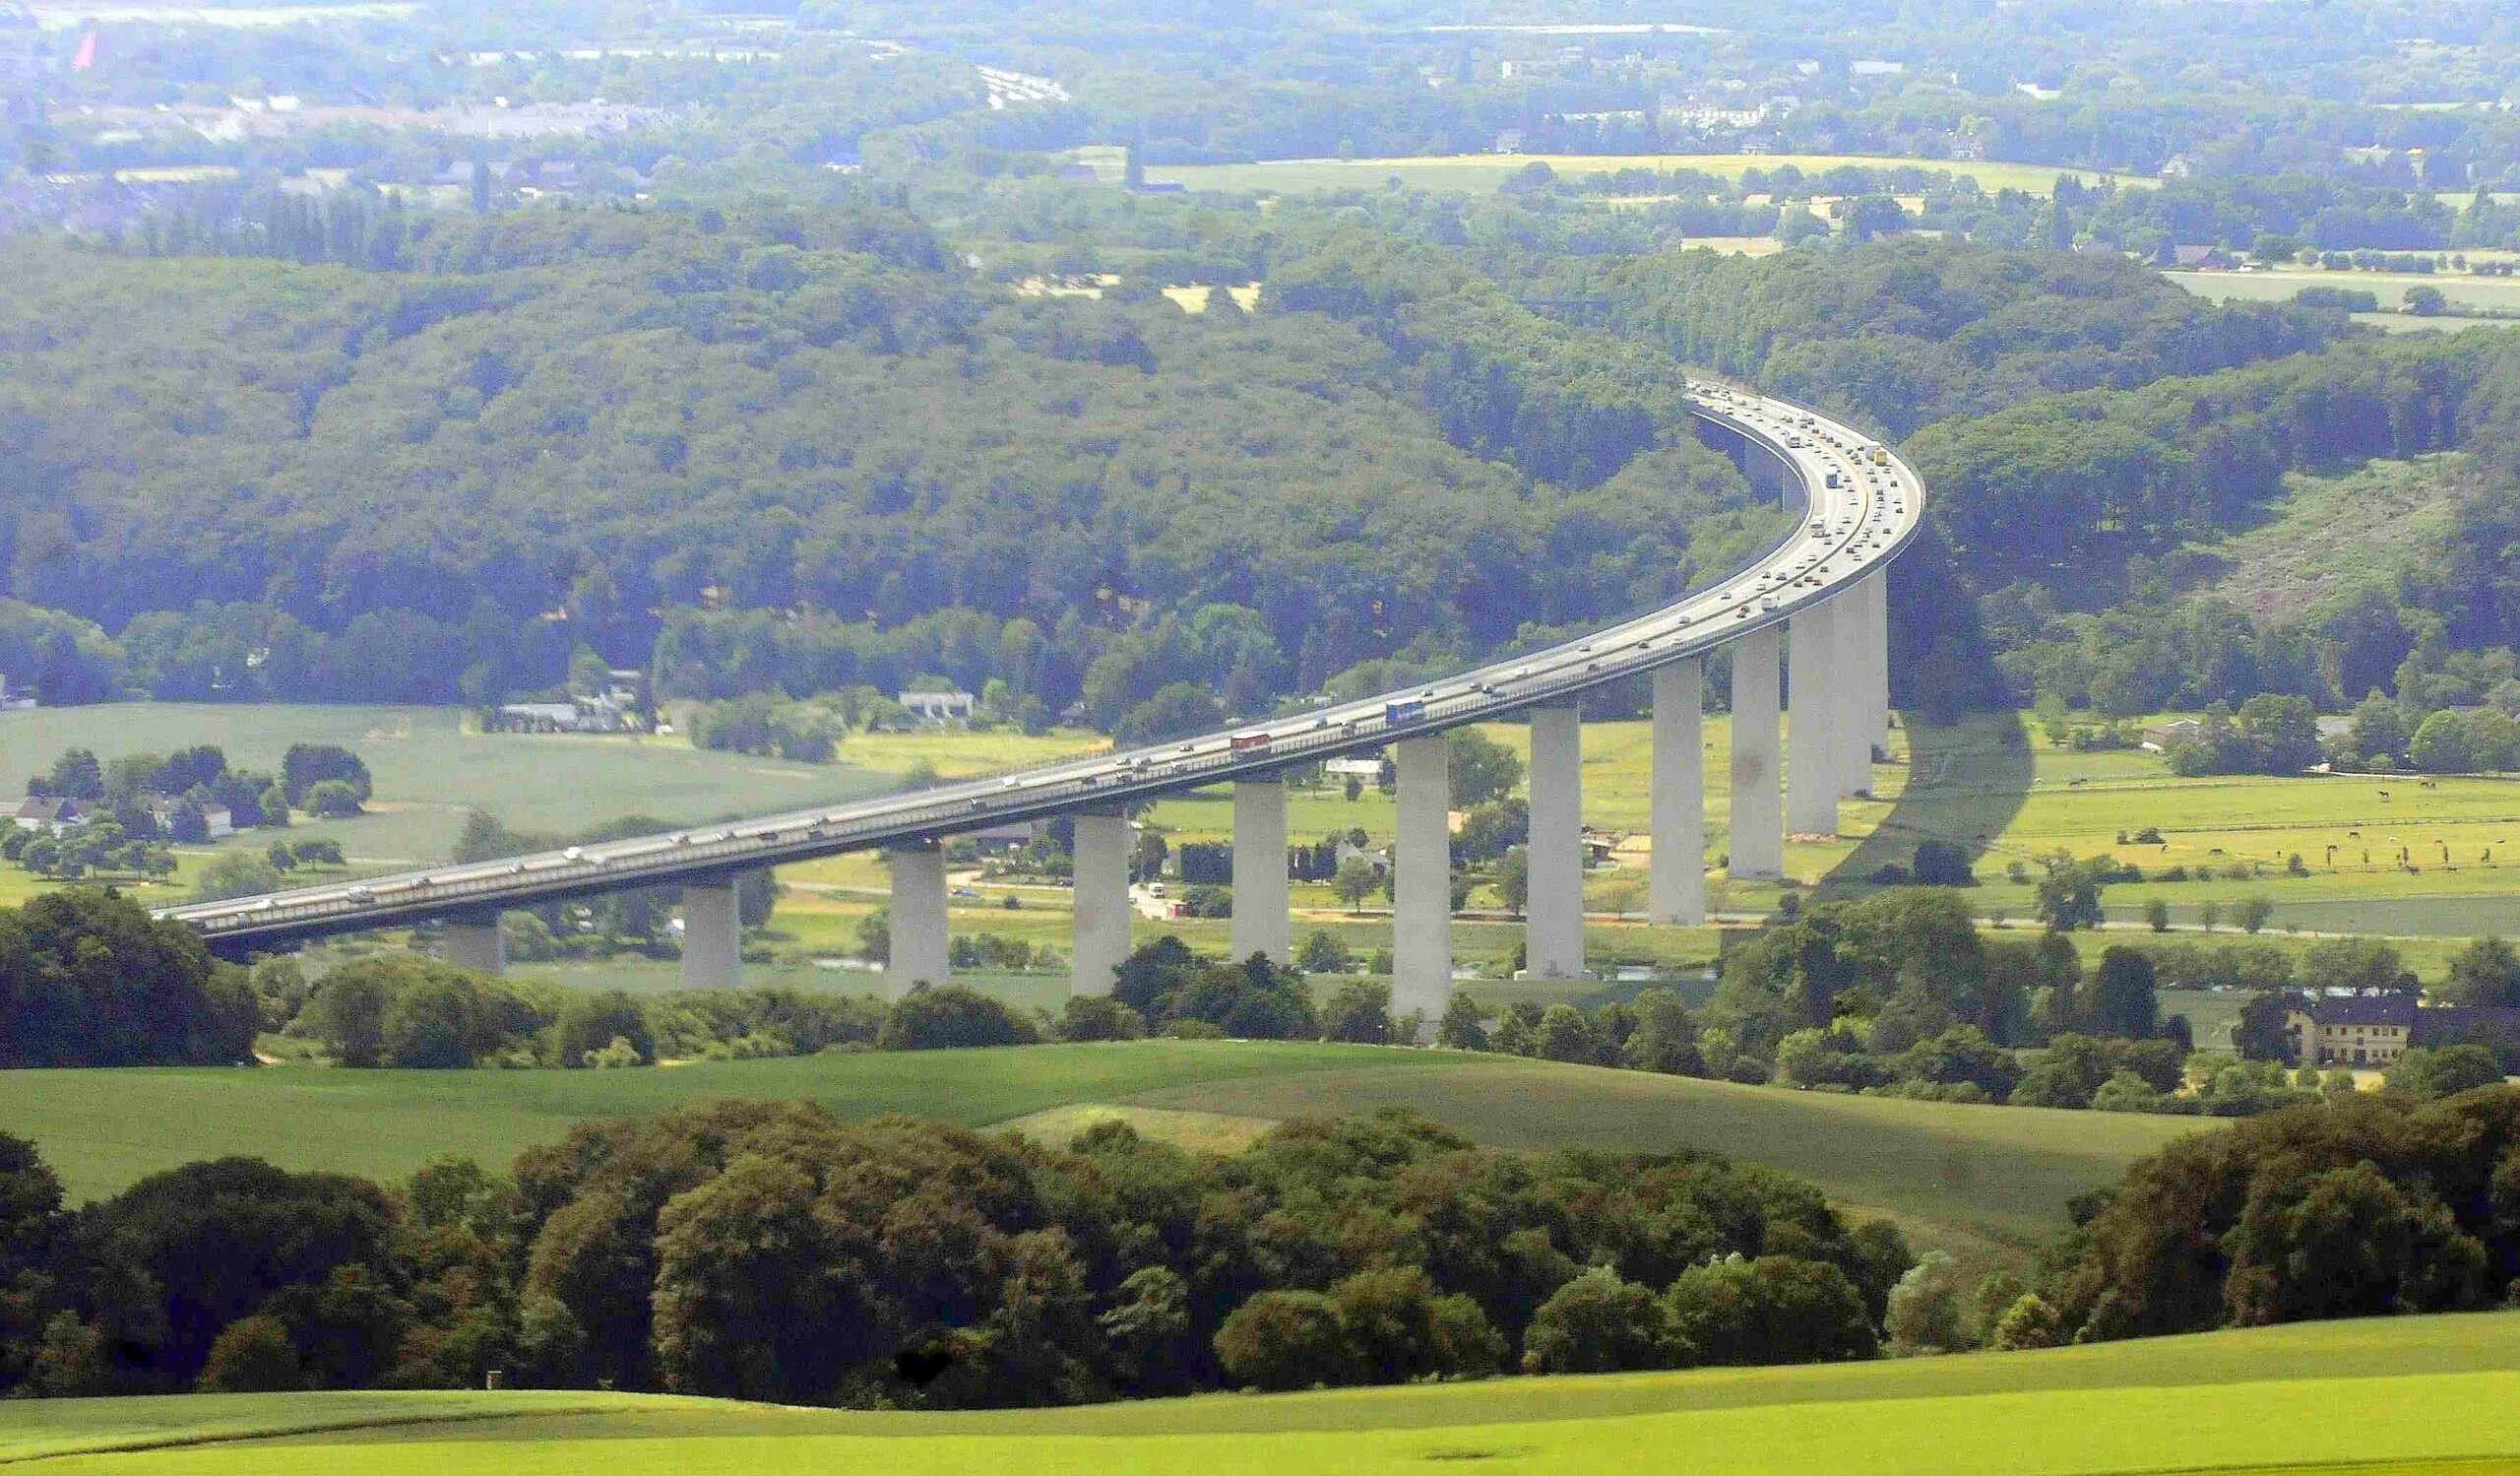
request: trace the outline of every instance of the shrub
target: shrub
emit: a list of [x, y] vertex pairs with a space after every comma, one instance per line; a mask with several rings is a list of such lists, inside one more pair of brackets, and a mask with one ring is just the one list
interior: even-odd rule
[[1607, 1267], [1595, 1267], [1561, 1286], [1537, 1310], [1525, 1334], [1522, 1366], [1526, 1373], [1601, 1373], [1680, 1367], [1694, 1361], [1689, 1345], [1676, 1335], [1669, 1310], [1650, 1288], [1625, 1281]]
[[637, 1002], [623, 991], [607, 991], [573, 997], [563, 1008], [554, 1028], [556, 1063], [567, 1068], [586, 1066], [589, 1055], [606, 1050], [616, 1041], [627, 1041], [642, 1062], [654, 1062], [655, 1039]]
[[1109, 996], [1098, 995], [1073, 995], [1066, 1000], [1058, 1024], [1059, 1039], [1074, 1042], [1133, 1040], [1146, 1035], [1146, 1022], [1137, 1011]]
[[2163, 1105], [2164, 1095], [2142, 1078], [2130, 1071], [2118, 1071], [2103, 1084], [2093, 1096], [2089, 1105], [2094, 1111], [2146, 1113], [2156, 1111]]
[[1483, 1051], [1488, 1049], [1489, 1041], [1479, 1007], [1466, 993], [1457, 990], [1452, 993], [1437, 1028], [1436, 1039], [1438, 1046], [1459, 1050]]
[[230, 1323], [213, 1341], [197, 1385], [202, 1392], [251, 1393], [290, 1391], [310, 1386], [286, 1328], [275, 1316], [255, 1315]]
[[2035, 1293], [2024, 1293], [1999, 1316], [1984, 1345], [1991, 1350], [2008, 1351], [2039, 1349], [2057, 1346], [2062, 1334], [2062, 1319], [2054, 1308]]
[[1919, 884], [1944, 886], [1975, 886], [1974, 873], [1967, 851], [1957, 843], [1935, 839], [1929, 839], [1919, 844], [1913, 857], [1912, 875]]
[[1963, 1298], [1957, 1269], [1949, 1254], [1939, 1251], [1927, 1251], [1890, 1291], [1884, 1326], [1900, 1350], [1916, 1353], [1952, 1351], [1966, 1345]]
[[2390, 1089], [2407, 1092], [2419, 1100], [2435, 1100], [2474, 1088], [2501, 1083], [2504, 1073], [2490, 1050], [2476, 1044], [2456, 1044], [2435, 1049], [2412, 1048], [2387, 1069], [2383, 1080]]
[[1308, 1291], [1265, 1291], [1253, 1297], [1225, 1319], [1213, 1342], [1224, 1373], [1237, 1384], [1267, 1390], [1288, 1390], [1352, 1381], [1359, 1362], [1336, 1305], [1328, 1296]]
[[916, 1050], [1031, 1044], [1039, 1040], [1039, 1031], [998, 1000], [961, 986], [916, 986], [893, 1004], [878, 1035], [879, 1050]]
[[1699, 1362], [1721, 1365], [1801, 1363], [1871, 1357], [1878, 1344], [1860, 1293], [1837, 1265], [1774, 1253], [1748, 1261], [1735, 1256], [1686, 1270], [1665, 1294], [1673, 1328], [1694, 1350]]
[[1391, 1039], [1393, 1024], [1389, 1010], [1392, 992], [1389, 985], [1361, 979], [1350, 979], [1339, 986], [1321, 1010], [1321, 1036], [1328, 1041], [1367, 1044], [1387, 1044]]
[[344, 781], [328, 780], [313, 786], [305, 794], [298, 806], [319, 817], [328, 818], [355, 817], [363, 812], [363, 799], [355, 788]]
[[1324, 930], [1315, 930], [1299, 944], [1295, 958], [1295, 967], [1307, 973], [1344, 973], [1351, 966], [1352, 956], [1336, 936]]

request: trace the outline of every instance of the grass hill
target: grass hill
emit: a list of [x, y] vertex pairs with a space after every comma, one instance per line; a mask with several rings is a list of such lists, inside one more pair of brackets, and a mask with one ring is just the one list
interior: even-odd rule
[[654, 1114], [684, 1103], [728, 1097], [810, 1098], [853, 1119], [895, 1111], [978, 1125], [1006, 1123], [1062, 1140], [1100, 1114], [1129, 1117], [1151, 1135], [1229, 1148], [1285, 1118], [1409, 1107], [1482, 1142], [1513, 1148], [1581, 1146], [1619, 1151], [1711, 1151], [1805, 1177], [1856, 1211], [1893, 1216], [1922, 1244], [1941, 1246], [1974, 1267], [2013, 1258], [2060, 1228], [2070, 1195], [2113, 1180], [2130, 1160], [2201, 1125], [2194, 1120], [1969, 1106], [1823, 1095], [1494, 1057], [1333, 1045], [1166, 1041], [952, 1052], [844, 1055], [620, 1071], [358, 1071], [311, 1068], [0, 1072], [0, 1121], [36, 1143], [77, 1199], [110, 1193], [145, 1175], [197, 1159], [246, 1153], [286, 1166], [399, 1179], [434, 1154], [464, 1153], [495, 1166], [590, 1118]]
[[40, 1458], [46, 1471], [358, 1476], [580, 1470], [599, 1461], [613, 1473], [855, 1471], [1093, 1473], [1335, 1471], [1360, 1476], [1479, 1460], [1521, 1473], [1596, 1471], [1632, 1463], [1666, 1466], [1682, 1449], [1693, 1468], [1730, 1473], [1997, 1473], [2036, 1476], [2168, 1469], [2238, 1473], [2365, 1470], [2401, 1476], [2481, 1476], [2520, 1469], [2520, 1430], [2505, 1415], [2520, 1387], [2520, 1314], [2493, 1314], [2319, 1323], [2045, 1351], [1828, 1366], [1504, 1380], [1258, 1397], [1228, 1395], [1076, 1409], [930, 1415], [825, 1411], [649, 1396], [561, 1393], [294, 1394], [12, 1402], [0, 1408], [0, 1462]]
[[2286, 495], [2266, 509], [2265, 521], [2199, 550], [2201, 567], [2212, 576], [2196, 592], [2230, 601], [2260, 620], [2289, 622], [2339, 588], [2359, 582], [2390, 580], [2429, 549], [2456, 536], [2456, 504], [2474, 490], [2480, 477], [2466, 454], [2452, 451], [2402, 461], [2376, 460], [2348, 472], [2329, 474], [2293, 473], [2285, 478]]
[[1250, 1073], [1287, 1074], [1372, 1062], [1393, 1073], [1455, 1066], [1470, 1057], [1332, 1045], [1166, 1041], [921, 1053], [864, 1053], [611, 1071], [474, 1071], [189, 1068], [0, 1072], [0, 1122], [37, 1143], [76, 1199], [114, 1191], [139, 1178], [185, 1162], [230, 1154], [256, 1154], [290, 1169], [349, 1172], [385, 1180], [400, 1178], [434, 1155], [458, 1152], [500, 1167], [526, 1146], [558, 1139], [573, 1123], [609, 1117], [653, 1115], [688, 1103], [727, 1098], [811, 1099], [850, 1119], [897, 1112], [979, 1126], [1071, 1102], [1111, 1100], [1163, 1086]]

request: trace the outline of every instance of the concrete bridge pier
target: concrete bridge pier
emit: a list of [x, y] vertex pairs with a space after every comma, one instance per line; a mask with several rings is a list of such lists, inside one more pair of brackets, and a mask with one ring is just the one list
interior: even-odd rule
[[885, 860], [890, 873], [889, 945], [885, 979], [887, 995], [898, 998], [919, 983], [943, 985], [951, 978], [945, 859], [942, 849], [931, 844], [886, 851]]
[[443, 925], [441, 955], [443, 961], [456, 967], [476, 972], [495, 974], [502, 972], [506, 961], [505, 942], [497, 912], [493, 911], [451, 918]]
[[1429, 1022], [1439, 1018], [1452, 995], [1451, 912], [1448, 742], [1443, 735], [1404, 739], [1393, 746], [1397, 773], [1397, 832], [1394, 853], [1394, 1017], [1420, 1011]]
[[1530, 747], [1529, 780], [1530, 807], [1526, 913], [1528, 972], [1534, 978], [1576, 979], [1583, 975], [1583, 855], [1581, 829], [1580, 709], [1571, 704], [1534, 708], [1528, 715]]
[[1728, 874], [1738, 879], [1774, 879], [1782, 876], [1783, 829], [1780, 753], [1780, 629], [1773, 625], [1749, 633], [1732, 646], [1732, 702], [1731, 812]]
[[1863, 678], [1861, 692], [1867, 749], [1877, 746], [1887, 753], [1891, 740], [1891, 702], [1889, 684], [1889, 615], [1887, 596], [1888, 570], [1879, 569], [1857, 584], [1855, 591], [1863, 613], [1860, 641]]
[[1843, 799], [1870, 793], [1871, 756], [1875, 736], [1867, 705], [1867, 670], [1864, 649], [1869, 613], [1859, 595], [1852, 592], [1831, 602], [1835, 642], [1830, 669], [1837, 700], [1836, 735], [1832, 749], [1839, 770], [1837, 793]]
[[1276, 776], [1235, 781], [1233, 794], [1231, 953], [1237, 961], [1259, 951], [1282, 965], [1291, 959], [1291, 891], [1288, 872], [1288, 797], [1283, 779]]
[[1788, 648], [1789, 754], [1786, 831], [1801, 835], [1835, 835], [1837, 824], [1837, 802], [1847, 767], [1844, 750], [1844, 714], [1850, 674], [1839, 665], [1839, 624], [1834, 601], [1793, 614]]
[[734, 878], [730, 875], [684, 885], [681, 895], [682, 935], [681, 944], [682, 986], [688, 989], [735, 989], [742, 985], [741, 925]]
[[1115, 983], [1115, 972], [1130, 951], [1132, 902], [1129, 893], [1129, 823], [1120, 811], [1088, 811], [1073, 816], [1073, 927], [1071, 995], [1109, 995]]
[[1655, 670], [1653, 676], [1653, 699], [1650, 807], [1649, 921], [1660, 926], [1701, 926], [1706, 920], [1704, 866], [1705, 843], [1702, 743], [1703, 657], [1695, 657]]

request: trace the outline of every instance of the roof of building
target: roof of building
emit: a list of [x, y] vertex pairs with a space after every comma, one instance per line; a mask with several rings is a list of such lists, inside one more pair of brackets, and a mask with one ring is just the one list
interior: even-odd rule
[[2414, 1034], [2420, 1044], [2450, 1043], [2488, 1037], [2520, 1042], [2520, 1008], [2501, 1006], [2435, 1006], [2424, 1008], [2418, 1016]]
[[2320, 1026], [2349, 1026], [2413, 1028], [2419, 1007], [2419, 998], [2414, 993], [2326, 996], [2312, 1001], [2311, 1016]]

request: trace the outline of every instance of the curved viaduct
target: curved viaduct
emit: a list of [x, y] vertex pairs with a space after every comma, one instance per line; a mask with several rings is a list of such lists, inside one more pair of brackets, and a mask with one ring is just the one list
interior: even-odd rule
[[[449, 957], [478, 968], [501, 966], [498, 911], [632, 887], [682, 887], [685, 984], [717, 987], [741, 980], [734, 879], [741, 872], [844, 852], [883, 849], [892, 875], [890, 981], [947, 978], [947, 886], [940, 841], [996, 824], [1062, 814], [1074, 816], [1074, 992], [1106, 994], [1130, 944], [1127, 802], [1227, 781], [1233, 783], [1233, 952], [1290, 953], [1286, 766], [1390, 747], [1398, 767], [1393, 1012], [1441, 1012], [1452, 987], [1447, 731], [1520, 712], [1530, 721], [1527, 962], [1535, 976], [1576, 978], [1583, 967], [1579, 703], [1588, 689], [1649, 674], [1653, 692], [1649, 917], [1681, 926], [1705, 921], [1702, 693], [1705, 654], [1728, 643], [1732, 650], [1730, 874], [1747, 879], [1780, 875], [1785, 835], [1834, 833], [1839, 800], [1865, 791], [1888, 725], [1886, 567], [1920, 529], [1924, 489], [1910, 466], [1858, 431], [1796, 405], [1717, 385], [1691, 385], [1689, 403], [1702, 438], [1732, 454], [1756, 486], [1800, 507], [1792, 535], [1749, 567], [1677, 602], [1581, 639], [1373, 698], [1252, 722], [1224, 732], [904, 795], [514, 858], [160, 910], [229, 951], [429, 921], [449, 925]], [[1781, 722], [1780, 663], [1790, 652], [1795, 723]]]

